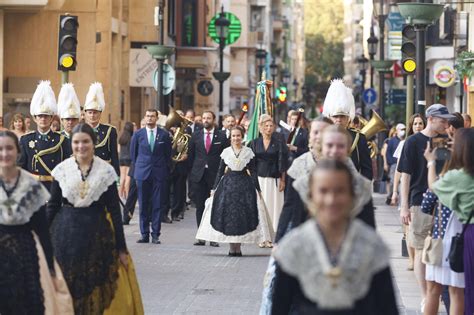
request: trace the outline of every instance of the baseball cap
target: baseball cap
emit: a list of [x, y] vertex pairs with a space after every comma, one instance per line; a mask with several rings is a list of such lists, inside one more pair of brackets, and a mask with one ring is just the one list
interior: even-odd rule
[[437, 117], [445, 119], [449, 119], [454, 117], [454, 115], [450, 114], [446, 106], [445, 106], [441, 104], [434, 104], [427, 108], [425, 113], [426, 117]]
[[406, 128], [404, 124], [402, 123], [400, 123], [396, 125], [396, 129], [399, 130], [405, 130]]

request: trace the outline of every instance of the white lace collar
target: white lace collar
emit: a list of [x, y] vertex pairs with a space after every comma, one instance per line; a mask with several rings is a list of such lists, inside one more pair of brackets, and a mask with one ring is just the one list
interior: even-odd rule
[[245, 146], [242, 146], [241, 150], [237, 157], [234, 153], [232, 146], [230, 146], [223, 150], [220, 156], [225, 163], [231, 170], [235, 171], [239, 171], [243, 170], [246, 166], [252, 159], [255, 155], [251, 149]]
[[1, 187], [0, 190], [0, 224], [5, 225], [19, 225], [26, 224], [30, 219], [41, 207], [45, 205], [50, 196], [49, 192], [47, 190], [41, 183], [37, 181], [27, 172], [23, 170], [20, 170], [20, 177], [16, 188], [9, 199], [6, 193]]
[[82, 181], [81, 174], [74, 157], [69, 158], [56, 166], [52, 172], [53, 177], [59, 184], [61, 188], [63, 197], [67, 199], [74, 207], [89, 207], [93, 202], [98, 201], [101, 196], [111, 185], [116, 183], [117, 176], [112, 166], [98, 157], [94, 156], [93, 166], [86, 180], [85, 186]]
[[[351, 159], [349, 158], [345, 161], [351, 172], [354, 178], [353, 183], [354, 190], [355, 194], [354, 202], [354, 206], [351, 212], [352, 217], [356, 217], [362, 210], [365, 205], [371, 200], [372, 196], [372, 186], [371, 182], [360, 174], [355, 167]], [[293, 186], [306, 206], [308, 206], [309, 178], [312, 167], [308, 171], [303, 173], [296, 177], [293, 183]], [[316, 164], [314, 162], [313, 168]]]
[[311, 219], [299, 227], [289, 232], [279, 243], [274, 255], [282, 270], [297, 279], [306, 298], [317, 304], [321, 309], [334, 310], [348, 309], [354, 307], [356, 301], [366, 296], [369, 290], [373, 276], [389, 266], [389, 251], [381, 239], [373, 229], [358, 219], [352, 221], [343, 244], [338, 258], [339, 262], [338, 269], [341, 273], [339, 277], [331, 277], [330, 274], [335, 271], [330, 261], [324, 240], [313, 219]]
[[292, 164], [287, 173], [290, 176], [294, 179], [296, 179], [303, 176], [308, 176], [308, 175], [312, 168], [316, 165], [316, 161], [314, 160], [313, 155], [311, 151], [308, 151], [294, 160]]

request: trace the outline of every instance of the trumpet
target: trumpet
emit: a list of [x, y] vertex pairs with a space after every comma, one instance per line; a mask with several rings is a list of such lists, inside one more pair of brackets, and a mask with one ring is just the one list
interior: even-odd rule
[[171, 159], [176, 162], [180, 161], [183, 155], [187, 153], [188, 149], [189, 141], [191, 136], [185, 133], [186, 127], [192, 124], [192, 121], [184, 117], [179, 114], [172, 108], [170, 108], [170, 113], [166, 120], [165, 127], [167, 130], [171, 130], [171, 128], [176, 127], [173, 137], [172, 144], [172, 149], [176, 152]]

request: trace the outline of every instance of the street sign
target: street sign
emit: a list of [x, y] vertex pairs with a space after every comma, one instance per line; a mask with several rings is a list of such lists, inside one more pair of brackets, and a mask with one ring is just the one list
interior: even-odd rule
[[371, 105], [375, 103], [377, 98], [377, 94], [374, 88], [369, 88], [365, 90], [364, 89], [363, 95], [362, 95], [364, 103], [368, 105]]
[[[230, 23], [227, 37], [224, 44], [229, 45], [235, 43], [239, 38], [241, 34], [242, 28], [241, 22], [237, 16], [229, 12], [224, 12], [226, 18]], [[218, 43], [220, 42], [220, 38], [217, 32], [216, 28], [215, 23], [217, 19], [221, 14], [219, 13], [213, 17], [210, 22], [208, 26], [208, 34], [214, 42]]]
[[[169, 64], [163, 64], [163, 95], [167, 95], [171, 93], [171, 92], [174, 88], [176, 76], [175, 71]], [[157, 68], [154, 73], [153, 78], [153, 85], [156, 91], [158, 90], [158, 80], [159, 68]]]
[[389, 31], [402, 31], [403, 24], [405, 23], [405, 20], [402, 15], [398, 12], [390, 12], [387, 19], [389, 26]]
[[386, 94], [386, 104], [402, 105], [406, 104], [406, 89], [390, 89]]
[[209, 96], [213, 91], [213, 85], [211, 81], [209, 80], [203, 80], [199, 82], [197, 86], [197, 89], [200, 95], [205, 96]]

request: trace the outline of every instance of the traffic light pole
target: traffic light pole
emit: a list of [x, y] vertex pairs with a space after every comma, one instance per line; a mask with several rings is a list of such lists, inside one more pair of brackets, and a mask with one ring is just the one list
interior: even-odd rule
[[426, 44], [425, 43], [425, 37], [426, 25], [415, 25], [416, 39], [416, 58], [417, 62], [416, 75], [417, 82], [416, 87], [416, 99], [417, 103], [416, 110], [417, 113], [424, 114], [426, 106], [425, 91], [425, 79], [426, 75], [425, 55]]
[[410, 125], [409, 124], [410, 119], [414, 112], [414, 75], [412, 74], [408, 74], [407, 77], [407, 81], [406, 86], [407, 90], [406, 99], [406, 126]]
[[69, 71], [61, 71], [61, 84], [64, 84], [69, 82]]

